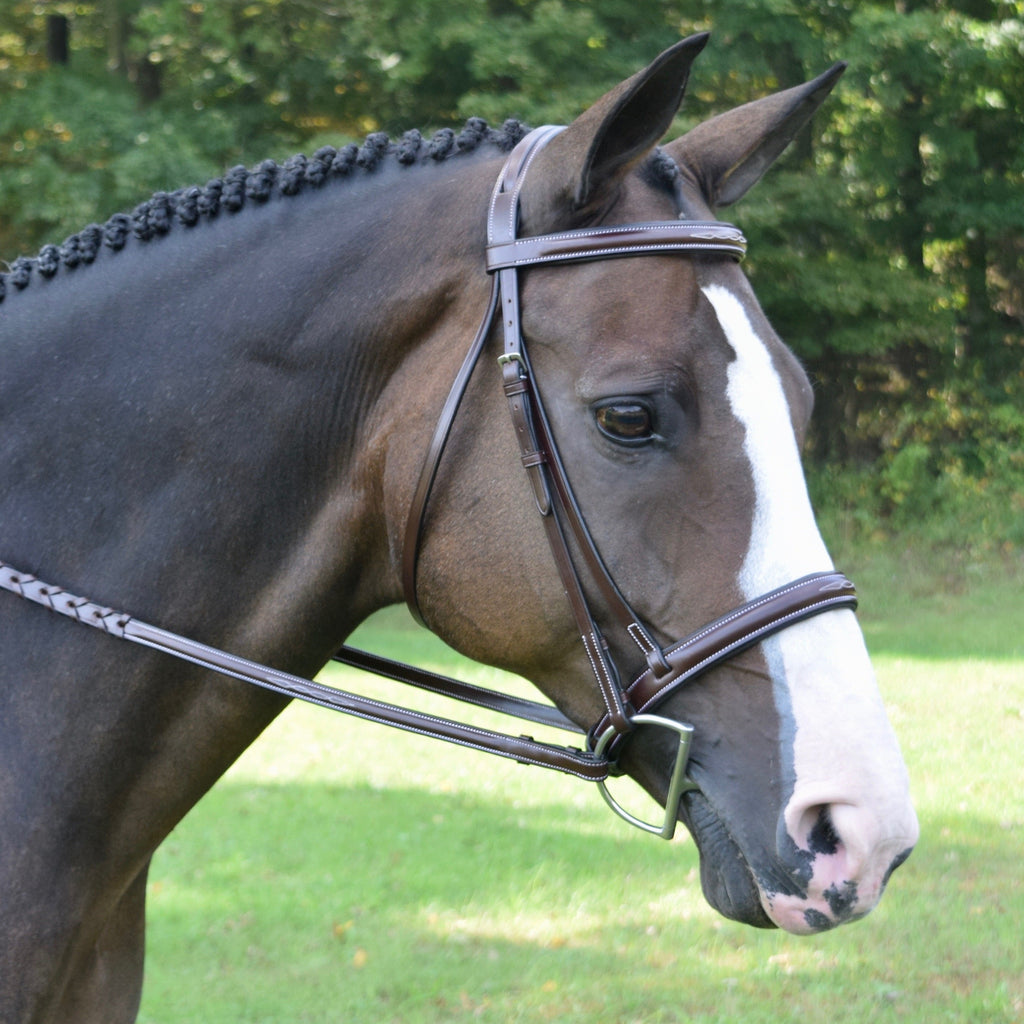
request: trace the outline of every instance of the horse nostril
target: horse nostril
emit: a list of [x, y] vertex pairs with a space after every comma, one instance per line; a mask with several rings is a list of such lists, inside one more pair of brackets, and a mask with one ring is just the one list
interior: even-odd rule
[[847, 789], [848, 800], [840, 797], [837, 785], [809, 787], [797, 792], [788, 804], [780, 820], [778, 837], [779, 869], [791, 871], [789, 891], [771, 888], [772, 879], [766, 878], [764, 905], [771, 919], [780, 926], [796, 932], [816, 931], [864, 916], [877, 904], [890, 874], [907, 858], [918, 836], [917, 821], [911, 809], [905, 804], [894, 806], [878, 800], [859, 799]]
[[837, 853], [843, 844], [833, 817], [832, 805], [824, 803], [813, 803], [803, 807], [791, 805], [787, 810], [785, 817], [786, 830], [799, 847], [807, 850], [814, 855], [824, 854], [831, 855]]
[[871, 818], [857, 805], [841, 801], [833, 802], [808, 800], [802, 807], [798, 804], [790, 806], [784, 818], [791, 839], [812, 861], [818, 858], [829, 858], [832, 862], [831, 871], [842, 874], [844, 879], [857, 877], [872, 858], [877, 836], [877, 829]]
[[808, 849], [814, 854], [826, 854], [831, 855], [837, 853], [841, 845], [841, 841], [834, 825], [830, 806], [821, 806], [813, 823], [807, 834]]

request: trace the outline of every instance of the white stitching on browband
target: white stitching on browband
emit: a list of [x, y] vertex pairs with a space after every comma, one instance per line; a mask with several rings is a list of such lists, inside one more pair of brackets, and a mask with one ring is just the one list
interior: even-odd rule
[[[511, 267], [521, 267], [543, 263], [571, 261], [597, 257], [675, 251], [723, 251], [736, 252], [738, 247], [726, 241], [715, 242], [679, 241], [646, 245], [616, 246], [612, 245], [598, 249], [592, 248], [516, 258], [498, 264], [490, 269], [501, 269]], [[523, 239], [525, 243], [536, 239]]]
[[701, 237], [701, 233], [694, 228], [699, 225], [706, 229], [704, 236], [709, 240], [717, 240], [717, 236], [728, 235], [734, 241], [746, 240], [739, 229], [724, 222], [708, 221], [653, 221], [605, 227], [587, 228], [520, 239], [513, 239], [509, 244], [515, 245], [535, 243], [540, 239], [556, 242], [572, 238], [587, 238], [599, 235], [626, 234], [655, 227], [670, 229], [688, 230], [696, 237]]

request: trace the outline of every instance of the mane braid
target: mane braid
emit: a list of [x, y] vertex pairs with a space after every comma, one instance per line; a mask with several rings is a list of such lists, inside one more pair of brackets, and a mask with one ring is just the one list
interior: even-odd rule
[[192, 185], [173, 192], [158, 192], [129, 213], [117, 213], [104, 224], [91, 224], [58, 245], [45, 244], [36, 257], [17, 257], [0, 276], [0, 304], [11, 286], [19, 292], [28, 286], [34, 272], [49, 280], [63, 267], [69, 270], [94, 262], [102, 246], [120, 252], [131, 235], [144, 242], [167, 234], [177, 224], [187, 228], [225, 213], [236, 213], [249, 204], [262, 204], [275, 195], [292, 196], [321, 186], [329, 180], [349, 177], [357, 171], [372, 173], [392, 158], [402, 167], [441, 161], [473, 152], [486, 143], [508, 153], [529, 131], [518, 120], [508, 120], [498, 129], [491, 128], [482, 118], [470, 118], [460, 132], [442, 128], [428, 141], [416, 130], [406, 132], [397, 142], [381, 131], [368, 135], [362, 146], [350, 144], [338, 149], [326, 145], [309, 157], [298, 153], [281, 164], [269, 159], [250, 169], [239, 165], [201, 187]]

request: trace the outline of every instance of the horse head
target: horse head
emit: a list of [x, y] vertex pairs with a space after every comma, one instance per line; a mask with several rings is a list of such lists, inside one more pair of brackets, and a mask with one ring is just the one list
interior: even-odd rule
[[[720, 254], [660, 254], [529, 267], [519, 275], [522, 331], [562, 462], [598, 552], [622, 595], [661, 647], [769, 591], [832, 566], [808, 500], [798, 452], [812, 412], [813, 388], [798, 361], [773, 332], [736, 260]], [[677, 813], [697, 842], [705, 897], [725, 916], [756, 925], [813, 933], [862, 916], [876, 904], [892, 870], [908, 855], [918, 835], [905, 768], [882, 704], [855, 614], [843, 608], [791, 625], [672, 693], [658, 714], [695, 726], [688, 770], [696, 787], [683, 795]], [[520, 459], [496, 378], [477, 372], [440, 474], [419, 560], [418, 602], [428, 623], [459, 651], [528, 677], [583, 729], [602, 719], [605, 708], [545, 541], [536, 502], [523, 474], [504, 471]], [[601, 99], [534, 155], [520, 195], [518, 238], [636, 223], [715, 219], [713, 211], [736, 201], [757, 181], [832, 89], [842, 65], [809, 83], [731, 110], [657, 149], [679, 106], [692, 62], [707, 39], [686, 39]], [[666, 799], [677, 741], [662, 729], [639, 726], [626, 741], [619, 764], [659, 801]], [[602, 608], [602, 594], [588, 584], [587, 595], [614, 663], [635, 674], [645, 669], [636, 647]]]

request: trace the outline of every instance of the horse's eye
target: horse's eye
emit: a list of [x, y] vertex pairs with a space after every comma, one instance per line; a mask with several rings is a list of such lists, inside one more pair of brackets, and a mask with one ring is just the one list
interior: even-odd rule
[[636, 445], [650, 441], [655, 435], [653, 416], [649, 407], [644, 403], [634, 400], [621, 399], [597, 407], [595, 411], [596, 422], [601, 432], [611, 439], [621, 444]]

